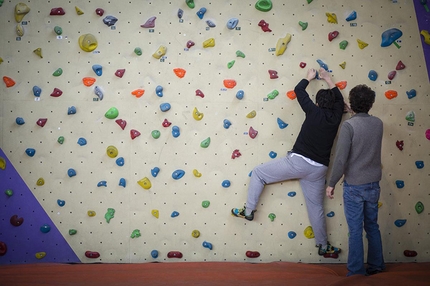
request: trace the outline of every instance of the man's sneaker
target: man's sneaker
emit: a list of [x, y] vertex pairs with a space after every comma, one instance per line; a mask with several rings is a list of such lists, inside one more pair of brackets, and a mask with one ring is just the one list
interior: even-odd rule
[[318, 252], [319, 255], [322, 256], [328, 254], [337, 254], [341, 252], [341, 249], [339, 248], [337, 248], [329, 244], [331, 243], [327, 242], [327, 247], [324, 249], [320, 243], [317, 247], [319, 247]]
[[250, 221], [252, 221], [254, 217], [254, 212], [255, 214], [256, 210], [253, 210], [250, 215], [246, 216], [245, 214], [245, 210], [246, 208], [244, 205], [244, 207], [239, 209], [237, 208], [233, 208], [231, 211], [232, 215], [236, 216], [237, 217], [244, 218]]

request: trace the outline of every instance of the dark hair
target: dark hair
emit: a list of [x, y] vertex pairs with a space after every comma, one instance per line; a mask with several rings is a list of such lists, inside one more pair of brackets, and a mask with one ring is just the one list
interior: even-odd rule
[[352, 110], [356, 113], [368, 113], [371, 108], [372, 108], [373, 104], [375, 101], [375, 92], [365, 84], [361, 84], [363, 85], [358, 85], [351, 89], [349, 95], [350, 106]]
[[316, 102], [320, 108], [322, 108], [333, 109], [335, 98], [334, 92], [330, 89], [321, 89], [317, 92], [316, 97]]

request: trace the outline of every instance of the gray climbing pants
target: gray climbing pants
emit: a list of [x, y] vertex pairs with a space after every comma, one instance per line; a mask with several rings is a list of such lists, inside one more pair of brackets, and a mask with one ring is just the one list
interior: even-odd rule
[[326, 245], [327, 241], [326, 223], [324, 213], [323, 203], [325, 194], [325, 181], [327, 170], [327, 166], [315, 166], [309, 163], [304, 159], [289, 152], [287, 156], [269, 161], [254, 168], [251, 175], [246, 206], [249, 209], [256, 210], [258, 202], [265, 185], [293, 179], [298, 179], [300, 183], [305, 200], [309, 218], [316, 240], [316, 244]]

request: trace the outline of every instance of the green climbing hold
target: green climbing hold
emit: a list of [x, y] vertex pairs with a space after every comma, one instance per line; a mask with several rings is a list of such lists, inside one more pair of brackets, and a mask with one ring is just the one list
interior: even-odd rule
[[260, 11], [265, 12], [267, 12], [271, 10], [272, 8], [272, 4], [271, 0], [258, 0], [255, 5], [255, 8]]
[[277, 90], [273, 90], [272, 92], [267, 95], [267, 96], [269, 99], [273, 99], [279, 95], [279, 92]]
[[235, 62], [235, 60], [230, 61], [227, 65], [228, 69], [232, 68]]
[[273, 213], [270, 213], [268, 216], [271, 221], [272, 223], [276, 217], [277, 216]]
[[151, 133], [151, 134], [154, 139], [158, 139], [159, 138], [161, 133], [160, 132], [159, 130], [153, 130]]
[[344, 40], [340, 42], [339, 45], [340, 49], [345, 50], [348, 44], [348, 41]]
[[63, 144], [65, 139], [64, 136], [59, 136], [57, 140], [57, 141], [59, 144]]
[[105, 113], [105, 117], [109, 119], [116, 119], [114, 118], [118, 117], [119, 113], [118, 109], [114, 107], [112, 107]]
[[136, 238], [141, 236], [140, 230], [139, 229], [135, 229], [135, 231], [134, 229], [130, 237], [132, 238]]
[[302, 31], [307, 29], [308, 25], [308, 22], [305, 22], [299, 21], [299, 25], [302, 27]]
[[424, 206], [422, 202], [420, 201], [418, 201], [415, 206], [416, 212], [419, 214], [423, 212], [424, 210]]
[[412, 123], [415, 122], [415, 113], [413, 111], [409, 111], [406, 116], [405, 118], [407, 121]]
[[6, 191], [5, 189], [5, 194], [9, 197], [11, 197], [13, 195], [13, 191], [11, 189], [7, 189]]
[[135, 54], [139, 56], [143, 55], [142, 54], [142, 49], [140, 47], [136, 47], [134, 50]]
[[115, 210], [112, 208], [108, 208], [106, 213], [105, 216], [106, 221], [108, 224], [113, 217], [114, 219]]
[[207, 200], [206, 200], [202, 202], [202, 207], [204, 208], [208, 208], [210, 204], [211, 203]]
[[69, 229], [69, 235], [75, 235], [77, 232], [77, 230], [73, 229]]
[[307, 0], [307, 3], [309, 4], [314, 0]]
[[238, 57], [245, 58], [245, 55], [242, 51], [238, 50], [236, 52], [236, 56]]
[[58, 68], [53, 74], [53, 76], [59, 77], [58, 76], [62, 75], [63, 71], [61, 68]]
[[207, 138], [201, 142], [200, 146], [203, 148], [207, 148], [210, 144], [210, 137]]
[[62, 33], [63, 32], [61, 27], [57, 26], [54, 27], [54, 31], [57, 35], [61, 35]]
[[186, 3], [188, 7], [192, 9], [196, 7], [195, 6], [194, 0], [185, 0]]

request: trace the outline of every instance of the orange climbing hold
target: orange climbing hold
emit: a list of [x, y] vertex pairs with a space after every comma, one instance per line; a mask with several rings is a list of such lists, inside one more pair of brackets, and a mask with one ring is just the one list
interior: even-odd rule
[[341, 81], [335, 84], [340, 90], [341, 90], [345, 89], [347, 85], [347, 81]]
[[393, 90], [389, 90], [385, 92], [385, 94], [386, 98], [391, 100], [392, 99], [396, 97], [397, 97], [398, 94], [397, 91]]
[[92, 86], [95, 83], [96, 79], [92, 77], [84, 77], [83, 80], [82, 79], [84, 85], [88, 87]]
[[292, 100], [296, 99], [296, 95], [294, 91], [292, 90], [290, 91], [289, 91], [286, 93], [287, 97], [291, 99]]
[[139, 98], [144, 94], [145, 90], [143, 89], [137, 89], [131, 92], [133, 96], [134, 95], [136, 98]]
[[184, 69], [180, 68], [176, 68], [173, 70], [176, 75], [180, 78], [183, 78], [185, 75], [186, 71]]
[[3, 80], [6, 85], [7, 88], [8, 86], [8, 88], [13, 86], [15, 85], [15, 81], [11, 78], [7, 76], [3, 76]]
[[223, 82], [225, 87], [227, 88], [231, 88], [230, 89], [235, 87], [236, 85], [236, 81], [232, 79], [225, 79]]

